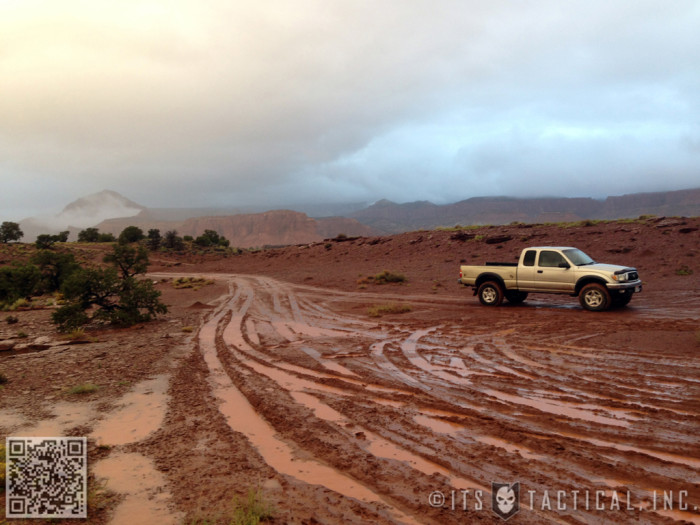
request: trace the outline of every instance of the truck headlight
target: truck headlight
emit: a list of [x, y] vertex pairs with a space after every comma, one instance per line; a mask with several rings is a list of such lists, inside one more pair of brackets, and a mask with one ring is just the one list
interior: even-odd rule
[[626, 273], [622, 274], [614, 275], [614, 279], [618, 281], [623, 282], [628, 280], [628, 275], [629, 274]]

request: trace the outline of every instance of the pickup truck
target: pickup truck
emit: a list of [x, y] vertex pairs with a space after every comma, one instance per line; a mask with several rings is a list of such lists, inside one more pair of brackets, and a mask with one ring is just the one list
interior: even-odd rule
[[634, 293], [641, 292], [642, 284], [636, 269], [629, 267], [598, 263], [579, 249], [571, 247], [556, 247], [544, 246], [523, 249], [518, 263], [487, 262], [485, 266], [461, 266], [459, 283], [465, 286], [471, 286], [482, 304], [488, 306], [499, 306], [504, 298], [515, 304], [523, 302], [530, 292], [564, 294], [579, 298], [580, 303], [585, 309], [593, 311], [602, 311], [614, 306], [624, 306], [628, 304]]

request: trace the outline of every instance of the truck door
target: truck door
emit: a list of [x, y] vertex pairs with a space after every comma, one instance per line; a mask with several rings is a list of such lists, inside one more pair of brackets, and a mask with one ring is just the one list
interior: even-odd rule
[[570, 265], [560, 252], [552, 250], [540, 250], [536, 273], [537, 288], [541, 290], [567, 292], [573, 292], [575, 287], [575, 272], [571, 269]]
[[533, 249], [534, 250], [527, 250], [523, 256], [517, 272], [517, 288], [522, 291], [533, 291], [537, 289], [536, 275], [536, 267], [535, 267], [537, 251]]

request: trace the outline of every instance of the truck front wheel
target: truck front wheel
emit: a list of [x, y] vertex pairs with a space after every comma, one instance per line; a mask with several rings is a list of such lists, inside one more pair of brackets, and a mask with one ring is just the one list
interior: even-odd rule
[[582, 288], [579, 295], [579, 300], [582, 307], [592, 311], [602, 311], [608, 309], [611, 303], [611, 297], [606, 287], [598, 283], [589, 283]]
[[492, 281], [488, 281], [481, 284], [478, 289], [477, 294], [482, 305], [489, 306], [498, 306], [502, 303], [504, 296], [503, 291], [499, 283]]

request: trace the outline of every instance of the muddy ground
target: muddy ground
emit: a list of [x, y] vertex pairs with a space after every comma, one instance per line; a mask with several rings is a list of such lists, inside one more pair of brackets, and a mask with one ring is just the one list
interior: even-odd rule
[[[492, 482], [520, 484], [520, 511], [507, 523], [700, 523], [700, 240], [698, 219], [654, 219], [573, 227], [524, 225], [457, 231], [416, 232], [388, 237], [330, 240], [326, 242], [234, 256], [154, 255], [151, 273], [171, 310], [163, 319], [126, 330], [90, 330], [75, 342], [58, 335], [48, 321], [51, 309], [15, 312], [20, 322], [10, 325], [0, 313], [0, 343], [14, 348], [0, 353], [0, 372], [9, 379], [0, 391], [0, 435], [87, 435], [92, 493], [89, 523], [211, 523], [231, 513], [233, 499], [256, 489], [274, 508], [273, 523], [502, 523], [492, 509]], [[456, 282], [460, 261], [513, 260], [526, 245], [576, 245], [601, 261], [637, 266], [645, 289], [627, 308], [598, 313], [583, 311], [574, 298], [532, 295], [523, 305], [486, 308]], [[216, 281], [197, 289], [174, 289], [171, 279], [182, 274]], [[377, 285], [367, 278], [385, 269], [406, 275], [404, 284]], [[399, 304], [411, 311], [371, 317], [369, 307]], [[71, 387], [89, 383], [99, 388], [87, 394], [70, 393]]]

